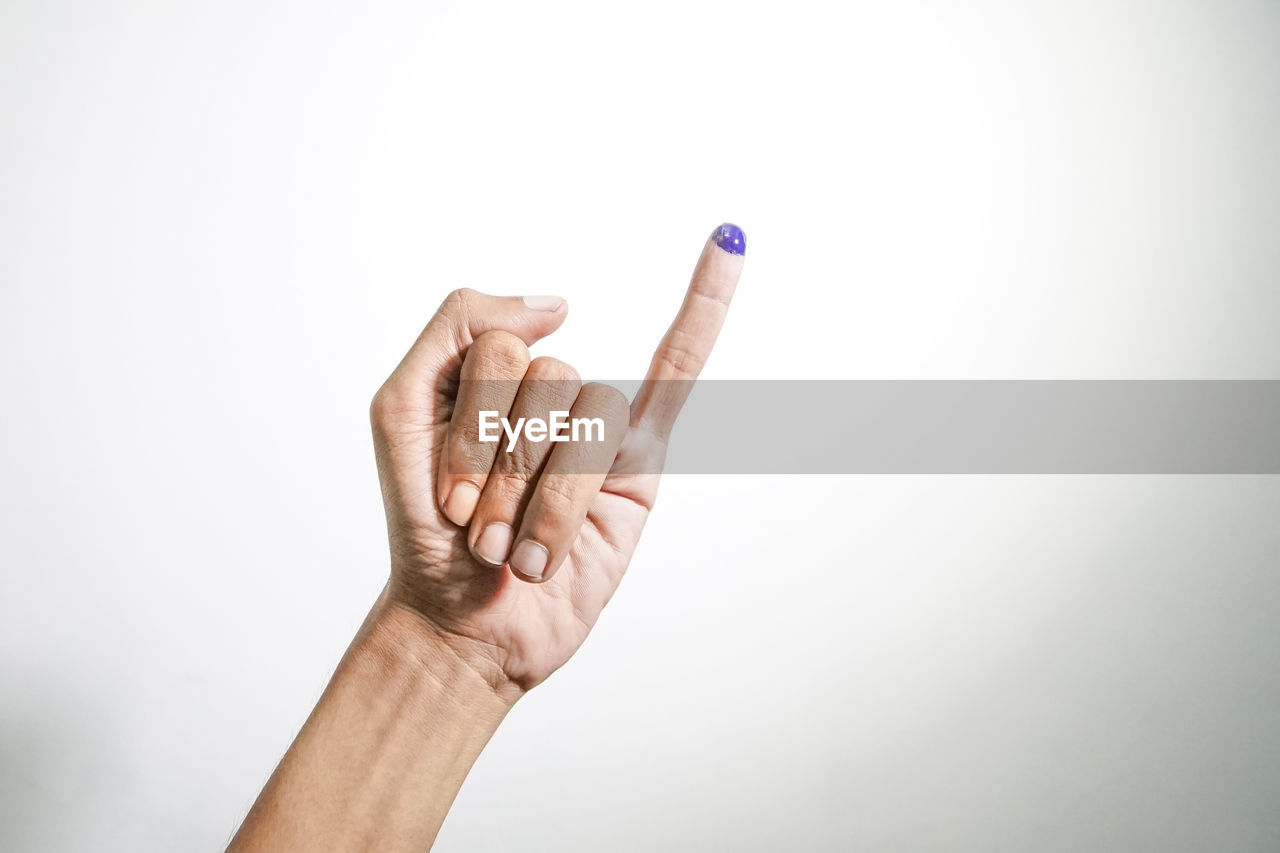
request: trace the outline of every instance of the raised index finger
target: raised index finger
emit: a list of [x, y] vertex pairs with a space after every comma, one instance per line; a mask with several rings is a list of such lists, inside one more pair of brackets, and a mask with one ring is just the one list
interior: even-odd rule
[[704, 246], [682, 305], [673, 323], [657, 347], [644, 382], [632, 405], [631, 425], [666, 439], [689, 393], [692, 383], [709, 357], [725, 317], [743, 266], [746, 238], [736, 225], [725, 223], [715, 230]]

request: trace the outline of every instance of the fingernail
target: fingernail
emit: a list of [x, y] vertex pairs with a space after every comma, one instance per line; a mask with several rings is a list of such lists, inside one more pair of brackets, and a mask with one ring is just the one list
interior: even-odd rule
[[475, 485], [469, 482], [461, 482], [454, 486], [447, 498], [444, 507], [445, 515], [456, 525], [465, 526], [470, 520], [478, 501], [481, 492]]
[[550, 295], [535, 295], [533, 296], [524, 296], [523, 300], [527, 307], [534, 310], [555, 312], [564, 304], [564, 299], [558, 296]]
[[512, 569], [524, 576], [533, 579], [541, 579], [546, 571], [549, 555], [547, 549], [535, 541], [526, 539], [519, 543], [509, 561]]
[[509, 525], [499, 522], [494, 522], [486, 526], [477, 540], [475, 548], [476, 554], [482, 559], [496, 566], [500, 566], [506, 562], [513, 534], [512, 529]]
[[724, 223], [715, 231], [713, 236], [716, 243], [720, 248], [731, 254], [745, 255], [745, 235], [739, 227], [730, 223]]

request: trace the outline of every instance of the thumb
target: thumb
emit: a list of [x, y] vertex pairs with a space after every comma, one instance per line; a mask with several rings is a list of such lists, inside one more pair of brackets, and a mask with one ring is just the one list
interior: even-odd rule
[[476, 337], [486, 332], [499, 330], [512, 333], [530, 345], [558, 329], [568, 314], [565, 299], [554, 296], [498, 297], [463, 288], [448, 295], [393, 374], [392, 379], [403, 391], [435, 391], [439, 379], [455, 379], [460, 370], [464, 354]]

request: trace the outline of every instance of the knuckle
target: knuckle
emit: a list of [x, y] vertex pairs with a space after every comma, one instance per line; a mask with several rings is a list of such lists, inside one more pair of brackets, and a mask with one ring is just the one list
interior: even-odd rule
[[[544, 444], [525, 441], [516, 441], [508, 451], [505, 442], [497, 457], [494, 467], [500, 471], [502, 478], [525, 484], [534, 479], [538, 471], [542, 466], [548, 452]], [[526, 487], [521, 484], [520, 493]]]
[[470, 306], [478, 293], [470, 288], [457, 288], [447, 294], [440, 307], [440, 313], [457, 314], [464, 313]]
[[658, 351], [658, 357], [673, 370], [679, 378], [695, 378], [705, 366], [705, 357], [690, 334], [678, 329], [672, 332], [661, 344]]
[[479, 362], [477, 368], [482, 372], [492, 371], [505, 376], [515, 372], [523, 374], [530, 362], [530, 354], [523, 340], [510, 332], [495, 330], [482, 333], [476, 338], [472, 346], [476, 358]]
[[456, 432], [451, 442], [451, 452], [449, 456], [448, 474], [485, 475], [489, 472], [493, 458], [489, 449], [490, 445], [480, 443], [477, 435], [473, 438]]
[[734, 278], [722, 272], [718, 274], [712, 273], [705, 273], [692, 281], [690, 292], [696, 297], [707, 301], [728, 310], [735, 284]]
[[569, 365], [554, 358], [540, 357], [530, 364], [522, 384], [522, 394], [527, 395], [527, 404], [535, 408], [540, 415], [557, 408], [570, 408], [577, 397], [582, 384], [577, 372]]
[[491, 441], [481, 442], [480, 437], [480, 425], [478, 417], [465, 417], [455, 416], [450, 423], [448, 431], [448, 443], [455, 455], [470, 454], [489, 454], [489, 449], [500, 446], [501, 438], [497, 444]]
[[542, 522], [561, 523], [566, 522], [573, 517], [575, 505], [574, 485], [569, 477], [549, 477], [539, 483], [537, 497], [537, 515]]
[[542, 381], [580, 383], [581, 379], [577, 371], [570, 365], [556, 358], [545, 356], [540, 356], [531, 362], [526, 373], [526, 378]]
[[398, 394], [392, 385], [388, 382], [379, 388], [372, 398], [369, 407], [369, 414], [372, 425], [378, 429], [383, 429], [393, 422], [397, 415], [403, 408], [398, 399]]
[[588, 395], [589, 403], [594, 410], [611, 419], [625, 418], [629, 416], [630, 403], [626, 395], [613, 386], [602, 383], [592, 382], [584, 386], [580, 395]]
[[499, 513], [509, 516], [514, 514], [521, 503], [531, 483], [527, 471], [513, 470], [508, 468], [498, 472], [493, 473], [486, 488], [491, 495], [490, 499]]

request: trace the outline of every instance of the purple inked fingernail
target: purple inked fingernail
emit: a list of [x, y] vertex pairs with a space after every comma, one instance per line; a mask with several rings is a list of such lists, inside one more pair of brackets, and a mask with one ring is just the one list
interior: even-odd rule
[[723, 223], [715, 232], [713, 236], [716, 243], [720, 248], [731, 254], [745, 255], [745, 236], [739, 227], [730, 223]]

